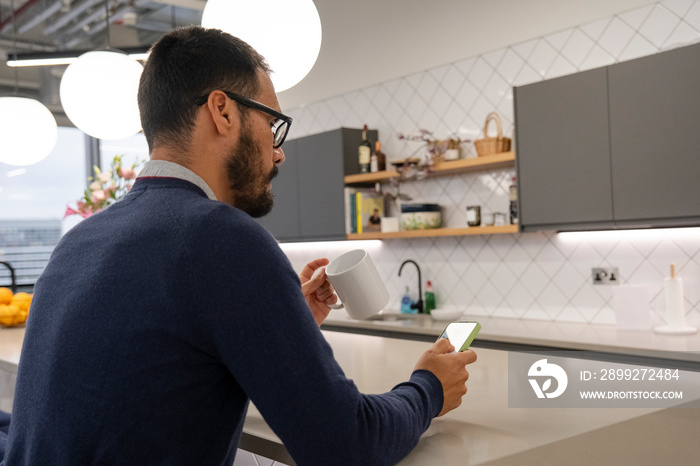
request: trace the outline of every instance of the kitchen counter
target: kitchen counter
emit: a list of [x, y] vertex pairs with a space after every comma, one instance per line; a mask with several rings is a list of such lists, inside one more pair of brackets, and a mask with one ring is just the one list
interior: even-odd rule
[[[660, 367], [670, 367], [699, 371], [700, 367], [700, 333], [687, 336], [673, 336], [657, 334], [652, 331], [620, 330], [611, 325], [582, 324], [475, 316], [464, 314], [460, 320], [471, 320], [481, 322], [482, 329], [471, 346], [506, 350], [543, 351], [567, 350], [581, 352], [583, 357], [593, 356], [600, 359], [631, 363], [656, 364]], [[402, 315], [390, 312], [387, 320], [356, 320], [351, 318], [342, 310], [332, 310], [321, 329], [327, 330], [430, 342], [438, 337], [448, 322], [438, 321], [427, 315], [417, 314]]]
[[[490, 464], [497, 465], [553, 464], [551, 458], [560, 458], [558, 463], [591, 465], [591, 454], [604, 454], [600, 464], [631, 464], [629, 458], [640, 458], [633, 464], [696, 464], [686, 458], [700, 459], [700, 444], [691, 438], [700, 428], [700, 417], [696, 408], [629, 408], [625, 409], [593, 408], [559, 408], [537, 409], [508, 407], [508, 351], [477, 347], [478, 361], [470, 367], [469, 391], [460, 407], [444, 416], [435, 419], [416, 447], [400, 464], [405, 466]], [[408, 378], [421, 354], [431, 345], [427, 342], [400, 338], [387, 338], [334, 331], [323, 331], [324, 335], [332, 347], [336, 358], [346, 373], [364, 393], [382, 393]], [[241, 448], [287, 464], [294, 464], [287, 451], [252, 404], [245, 422]], [[0, 369], [16, 373], [24, 329], [0, 329]], [[435, 328], [441, 329], [444, 324], [438, 323]]]
[[[435, 419], [416, 447], [400, 464], [404, 466], [490, 464], [499, 465], [548, 464], [588, 465], [593, 464], [696, 464], [700, 456], [700, 444], [693, 439], [700, 426], [698, 409], [686, 408], [655, 409], [649, 408], [606, 409], [600, 408], [508, 408], [508, 352], [494, 349], [476, 349], [478, 361], [470, 367], [469, 391], [460, 407], [442, 417]], [[338, 361], [348, 375], [364, 393], [382, 393], [408, 378], [418, 358], [431, 345], [425, 342], [330, 331], [323, 331]], [[277, 447], [282, 446], [255, 408], [251, 405], [244, 432]], [[290, 465], [290, 459], [278, 451], [262, 449], [257, 452]], [[590, 451], [600, 456], [599, 450], [605, 452], [604, 460], [590, 462]], [[562, 460], [564, 446], [576, 454]], [[603, 432], [606, 441], [602, 446], [597, 443], [601, 436]], [[639, 427], [653, 426], [652, 430], [638, 431]], [[553, 462], [550, 458], [555, 453], [561, 460]], [[695, 462], [682, 461], [688, 457], [695, 458]], [[628, 458], [642, 458], [635, 462], [629, 462]]]

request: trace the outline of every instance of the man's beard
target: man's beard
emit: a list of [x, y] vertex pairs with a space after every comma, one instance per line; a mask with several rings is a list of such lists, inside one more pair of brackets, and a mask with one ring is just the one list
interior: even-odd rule
[[271, 181], [278, 173], [277, 165], [268, 173], [263, 173], [262, 152], [252, 137], [247, 124], [242, 124], [241, 133], [237, 146], [233, 148], [226, 162], [226, 168], [235, 207], [247, 213], [252, 217], [259, 218], [269, 213], [273, 208], [274, 197], [269, 187]]

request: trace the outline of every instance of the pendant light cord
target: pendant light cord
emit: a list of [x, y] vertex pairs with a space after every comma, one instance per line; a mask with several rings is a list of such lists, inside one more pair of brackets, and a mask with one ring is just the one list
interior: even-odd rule
[[[17, 37], [16, 14], [14, 0], [11, 0], [12, 17], [13, 29], [13, 39], [14, 53], [14, 57], [15, 63], [17, 60]], [[16, 66], [12, 68], [14, 68], [14, 79], [15, 83], [14, 90], [14, 95], [17, 96], [19, 95], [19, 86], [18, 67]]]
[[110, 21], [109, 20], [110, 17], [109, 14], [109, 0], [105, 0], [105, 19], [106, 23], [107, 41], [107, 49], [110, 50], [111, 48]]

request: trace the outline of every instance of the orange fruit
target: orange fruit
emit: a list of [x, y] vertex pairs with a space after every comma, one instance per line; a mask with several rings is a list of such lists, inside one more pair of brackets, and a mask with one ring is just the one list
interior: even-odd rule
[[14, 295], [11, 301], [10, 305], [16, 305], [21, 310], [27, 310], [28, 312], [32, 299], [32, 295], [28, 293], [24, 292], [19, 292]]
[[12, 300], [13, 296], [13, 292], [8, 288], [4, 287], [0, 287], [0, 304], [9, 304]]
[[15, 325], [15, 314], [18, 310], [17, 306], [13, 306], [4, 304], [0, 304], [0, 325], [10, 326]]

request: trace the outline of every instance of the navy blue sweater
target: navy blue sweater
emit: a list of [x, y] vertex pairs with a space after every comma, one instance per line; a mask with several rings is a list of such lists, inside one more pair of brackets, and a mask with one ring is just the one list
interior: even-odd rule
[[121, 201], [75, 226], [59, 243], [36, 287], [20, 361], [15, 398], [5, 460], [0, 466], [29, 465], [230, 465], [235, 455], [250, 398], [299, 465], [395, 464], [411, 450], [443, 405], [441, 382], [430, 371], [415, 371], [407, 382], [382, 395], [363, 395], [341, 370], [306, 305], [296, 273], [274, 239], [248, 215], [228, 205], [208, 199], [200, 189], [187, 181], [171, 178], [141, 178]]

